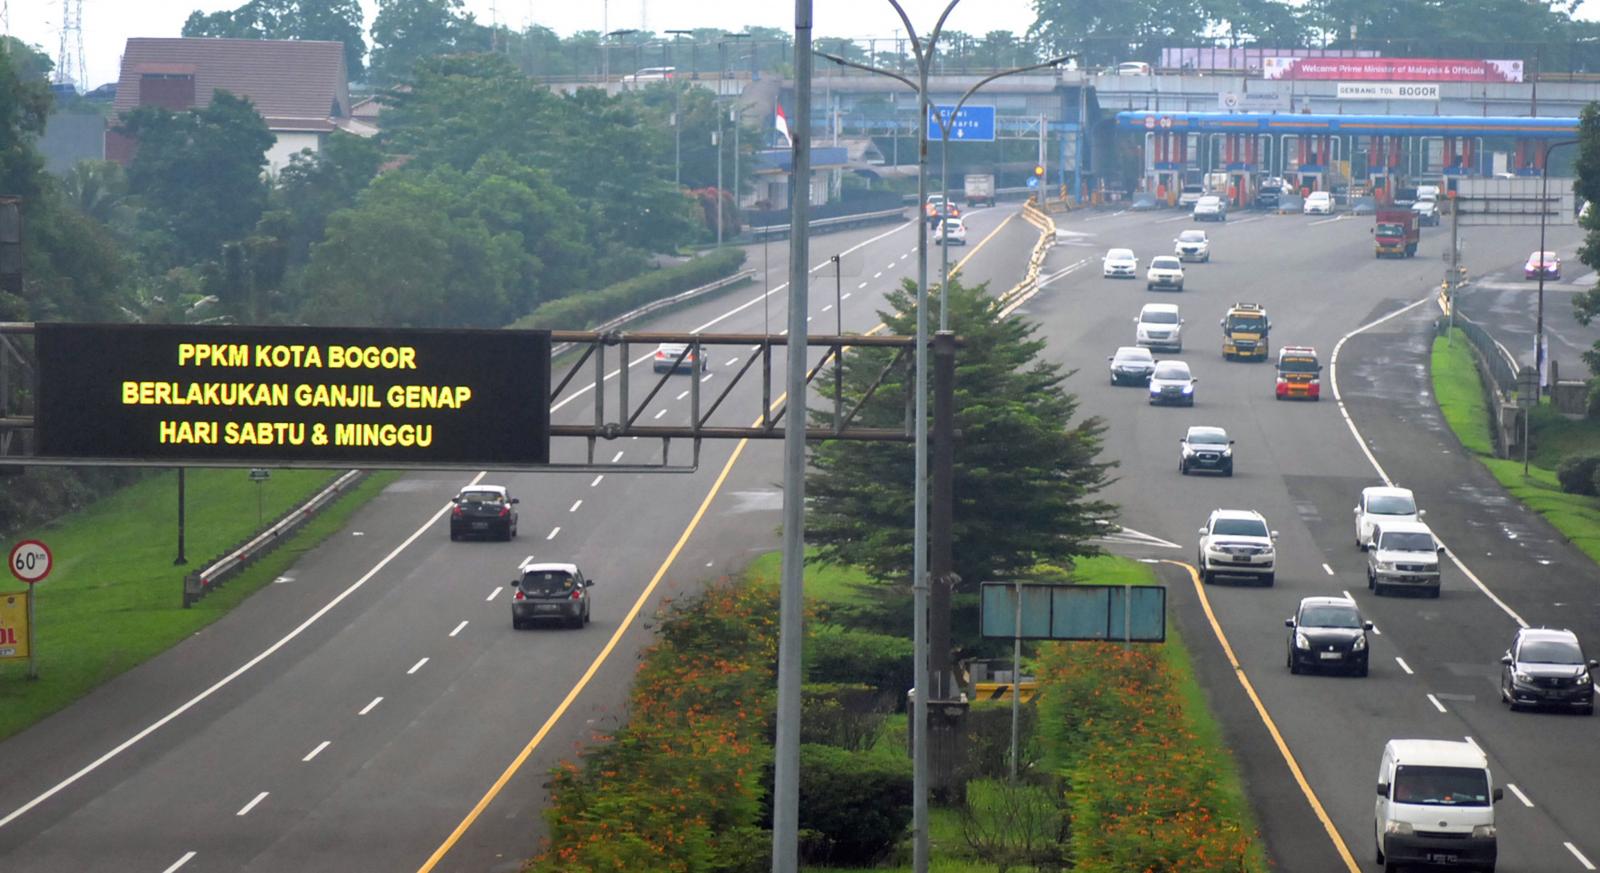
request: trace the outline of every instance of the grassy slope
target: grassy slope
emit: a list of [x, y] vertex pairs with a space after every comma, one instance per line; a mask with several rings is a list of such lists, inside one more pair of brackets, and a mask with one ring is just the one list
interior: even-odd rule
[[[1512, 496], [1543, 516], [1594, 561], [1600, 562], [1600, 499], [1561, 492], [1552, 468], [1532, 465], [1525, 477], [1521, 461], [1494, 459], [1487, 411], [1483, 403], [1482, 386], [1468, 343], [1460, 337], [1448, 346], [1443, 338], [1434, 340], [1431, 369], [1436, 399], [1447, 422], [1466, 448], [1478, 458]], [[1585, 449], [1592, 451], [1600, 442], [1600, 426], [1592, 422], [1571, 422], [1541, 412], [1534, 417], [1540, 426], [1539, 441], [1542, 445], [1535, 462], [1553, 465], [1567, 452]]]
[[[223, 615], [344, 524], [352, 513], [399, 474], [374, 474], [302, 528], [283, 545], [189, 609], [182, 609], [182, 577], [257, 529], [256, 486], [248, 481], [244, 470], [190, 470], [186, 476], [186, 567], [176, 567], [176, 472], [168, 472], [133, 485], [45, 529], [27, 534], [49, 543], [56, 561], [51, 576], [37, 588], [35, 641], [41, 678], [28, 682], [26, 661], [0, 663], [0, 739], [9, 736], [67, 705], [101, 683], [158, 654]], [[278, 470], [261, 489], [262, 516], [269, 521], [325, 486], [335, 476], [327, 471]]]

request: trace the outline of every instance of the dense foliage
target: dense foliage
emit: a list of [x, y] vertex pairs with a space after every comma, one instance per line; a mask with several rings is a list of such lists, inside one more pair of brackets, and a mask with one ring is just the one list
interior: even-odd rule
[[213, 37], [274, 40], [289, 39], [337, 41], [343, 43], [348, 76], [354, 80], [364, 80], [366, 44], [363, 32], [363, 13], [360, 0], [250, 0], [236, 9], [219, 11], [208, 14], [196, 9], [186, 21], [182, 31], [183, 37]]
[[682, 263], [642, 273], [589, 294], [574, 295], [542, 303], [529, 314], [513, 323], [511, 327], [562, 330], [583, 330], [595, 328], [603, 322], [651, 303], [691, 289], [704, 286], [738, 272], [744, 264], [746, 254], [742, 248], [726, 247]]
[[[1580, 198], [1589, 203], [1600, 203], [1600, 105], [1591, 103], [1581, 111], [1578, 141], [1578, 155], [1574, 165], [1575, 191]], [[1581, 221], [1585, 236], [1579, 251], [1579, 259], [1589, 267], [1600, 268], [1600, 208], [1590, 208]], [[1574, 317], [1586, 327], [1600, 314], [1600, 285], [1573, 296]], [[1600, 411], [1600, 340], [1582, 355], [1596, 379], [1592, 382], [1589, 408], [1592, 415]]]

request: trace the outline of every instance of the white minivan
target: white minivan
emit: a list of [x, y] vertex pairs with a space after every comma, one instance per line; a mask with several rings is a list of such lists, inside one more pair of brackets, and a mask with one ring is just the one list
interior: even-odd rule
[[1134, 320], [1136, 327], [1135, 345], [1142, 347], [1169, 352], [1182, 352], [1182, 320], [1177, 304], [1145, 304]]
[[1409, 864], [1434, 864], [1493, 872], [1496, 861], [1497, 847], [1493, 804], [1502, 798], [1503, 790], [1494, 786], [1485, 754], [1472, 742], [1416, 739], [1394, 739], [1385, 744], [1378, 774], [1374, 824], [1377, 859], [1387, 873]]

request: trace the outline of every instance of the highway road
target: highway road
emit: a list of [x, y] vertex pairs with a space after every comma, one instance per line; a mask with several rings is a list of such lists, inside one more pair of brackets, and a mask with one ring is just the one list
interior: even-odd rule
[[[1097, 255], [1112, 246], [1132, 247], [1142, 260], [1170, 251], [1172, 236], [1192, 223], [1172, 214], [1090, 213], [1061, 220], [1063, 244], [1051, 251], [1046, 276], [1070, 269], [1025, 308], [1051, 339], [1049, 353], [1093, 378], [1074, 380], [1085, 410], [1108, 420], [1107, 452], [1121, 464], [1112, 492], [1127, 527], [1171, 544], [1136, 546], [1123, 537], [1111, 547], [1157, 561], [1194, 562], [1198, 529], [1212, 507], [1259, 509], [1280, 534], [1278, 583], [1273, 588], [1217, 583], [1203, 589], [1215, 630], [1186, 567], [1160, 565], [1204, 682], [1239, 758], [1277, 869], [1314, 873], [1373, 864], [1373, 788], [1383, 742], [1396, 737], [1470, 738], [1486, 751], [1499, 781], [1513, 787], [1498, 810], [1502, 870], [1583, 871], [1600, 859], [1600, 839], [1588, 823], [1600, 777], [1594, 718], [1507, 712], [1497, 700], [1498, 660], [1519, 623], [1569, 626], [1593, 647], [1600, 644], [1600, 573], [1536, 515], [1512, 504], [1460, 449], [1433, 406], [1426, 369], [1444, 236], [1427, 228], [1417, 259], [1374, 260], [1366, 220], [1236, 213], [1224, 226], [1211, 225], [1213, 263], [1190, 265], [1182, 294], [1146, 292], [1143, 283], [1101, 279]], [[1354, 546], [1352, 512], [1361, 487], [1383, 483], [1383, 474], [1414, 490], [1458, 564], [1447, 566], [1440, 600], [1372, 596], [1365, 588], [1363, 555]], [[1142, 389], [1107, 385], [1104, 357], [1133, 339], [1133, 317], [1146, 300], [1179, 303], [1186, 319], [1183, 354], [1198, 376], [1195, 408], [1149, 407]], [[1303, 595], [1350, 594], [1376, 626], [1370, 677], [1289, 675], [1284, 622]], [[1229, 302], [1264, 303], [1273, 320], [1272, 345], [1313, 344], [1327, 366], [1321, 403], [1275, 401], [1271, 365], [1222, 361], [1218, 320]], [[1222, 425], [1237, 440], [1235, 477], [1179, 476], [1176, 442], [1189, 424]], [[1471, 264], [1518, 264], [1534, 246], [1520, 229], [1472, 228], [1463, 232]], [[1222, 637], [1237, 658], [1238, 670], [1223, 656]]]
[[[1512, 261], [1483, 261], [1470, 249], [1466, 260], [1473, 280], [1459, 295], [1460, 311], [1486, 328], [1523, 366], [1534, 364], [1534, 338], [1537, 328], [1537, 281], [1525, 279], [1522, 269], [1528, 253], [1523, 253]], [[1547, 227], [1547, 245], [1563, 259], [1562, 279], [1544, 282], [1544, 323], [1550, 359], [1557, 363], [1561, 379], [1587, 379], [1588, 371], [1581, 358], [1600, 340], [1600, 320], [1581, 326], [1573, 316], [1573, 297], [1596, 286], [1597, 274], [1576, 258], [1582, 239], [1582, 229], [1575, 227]], [[1530, 252], [1537, 249], [1537, 229], [1531, 236]]]
[[[778, 545], [780, 442], [708, 443], [695, 474], [410, 474], [384, 491], [341, 532], [224, 619], [0, 747], [10, 765], [0, 785], [0, 867], [11, 873], [74, 871], [189, 871], [514, 870], [537, 849], [548, 769], [619, 723], [638, 650], [649, 642], [656, 607]], [[916, 223], [872, 227], [812, 238], [811, 262], [818, 267], [809, 304], [817, 333], [832, 333], [841, 304], [847, 332], [873, 327], [885, 288], [915, 275]], [[542, 560], [574, 560], [596, 581], [593, 623], [584, 630], [512, 631], [506, 589], [518, 563], [530, 555]], [[755, 285], [665, 314], [648, 329], [737, 333], [778, 332], [785, 323], [787, 245], [753, 246], [749, 263], [765, 271]], [[1038, 232], [1005, 206], [972, 212], [963, 278], [1008, 287], [1020, 279]], [[450, 542], [445, 519], [448, 498], [465, 483], [505, 483], [520, 500], [520, 537], [511, 543]], [[652, 423], [686, 423], [688, 375], [679, 374], [640, 419]], [[648, 463], [661, 456], [658, 442], [624, 439], [602, 444], [601, 464]], [[760, 413], [760, 383], [747, 379], [728, 399], [729, 423], [748, 424]], [[566, 393], [556, 420], [581, 422], [594, 406], [580, 379]], [[636, 399], [654, 384], [645, 349], [635, 349], [627, 377]], [[739, 360], [727, 355], [712, 359], [706, 387], [722, 385]], [[841, 286], [835, 290], [829, 255], [843, 253]], [[558, 445], [557, 460], [580, 460], [581, 445]]]

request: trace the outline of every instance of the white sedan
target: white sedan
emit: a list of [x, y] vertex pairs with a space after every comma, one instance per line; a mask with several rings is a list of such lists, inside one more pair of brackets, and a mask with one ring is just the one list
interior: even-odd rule
[[1316, 214], [1325, 215], [1331, 214], [1333, 210], [1333, 202], [1330, 192], [1324, 191], [1315, 191], [1307, 195], [1303, 207], [1303, 214], [1310, 215]]
[[1107, 278], [1137, 278], [1138, 260], [1131, 249], [1121, 248], [1115, 248], [1108, 251], [1103, 260], [1103, 275]]

